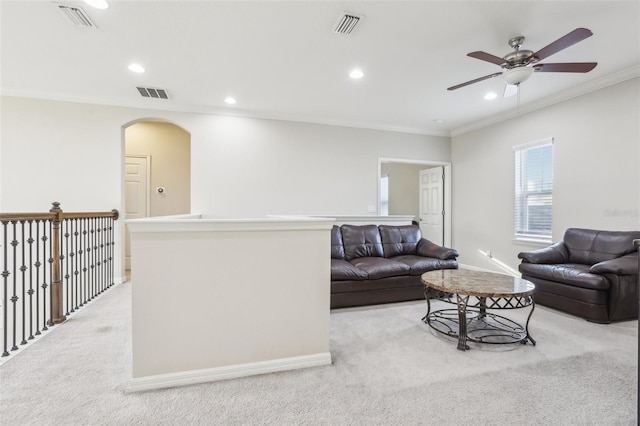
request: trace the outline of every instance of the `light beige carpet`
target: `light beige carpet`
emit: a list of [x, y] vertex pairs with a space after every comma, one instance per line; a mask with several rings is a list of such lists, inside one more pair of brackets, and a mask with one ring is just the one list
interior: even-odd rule
[[[609, 325], [594, 324], [542, 307], [536, 307], [529, 328], [538, 345], [517, 345], [513, 348], [472, 345], [471, 351], [458, 351], [454, 342], [435, 334], [419, 320], [424, 314], [424, 301], [331, 312], [331, 366], [141, 393], [128, 394], [123, 391], [130, 377], [130, 283], [113, 287], [63, 325], [0, 366], [0, 425], [33, 425], [331, 425], [636, 425], [637, 377], [637, 320]], [[201, 338], [206, 339], [209, 328], [223, 325], [203, 324]], [[526, 310], [512, 312], [518, 319], [526, 318]]]

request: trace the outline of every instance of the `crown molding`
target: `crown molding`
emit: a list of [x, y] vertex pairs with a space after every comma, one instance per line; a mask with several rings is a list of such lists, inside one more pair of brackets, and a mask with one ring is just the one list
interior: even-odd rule
[[556, 104], [587, 94], [606, 87], [610, 86], [635, 78], [640, 77], [640, 64], [627, 69], [592, 81], [558, 93], [535, 102], [520, 106], [519, 111], [513, 111], [510, 113], [502, 113], [452, 130], [450, 136], [454, 137], [495, 124]]
[[175, 104], [171, 100], [151, 99], [128, 99], [108, 97], [97, 97], [71, 96], [67, 94], [52, 92], [40, 92], [21, 89], [3, 88], [0, 93], [3, 96], [43, 100], [90, 104], [108, 106], [172, 112], [204, 114], [284, 121], [303, 123], [384, 131], [444, 137], [450, 137], [449, 131], [431, 129], [426, 127], [401, 126], [390, 123], [384, 123], [364, 121], [351, 121], [319, 116], [305, 116], [293, 114], [283, 114], [260, 110], [253, 110], [238, 108], [230, 108], [201, 105]]

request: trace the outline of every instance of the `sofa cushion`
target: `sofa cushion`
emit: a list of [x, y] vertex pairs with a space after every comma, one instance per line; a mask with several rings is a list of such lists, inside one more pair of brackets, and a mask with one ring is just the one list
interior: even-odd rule
[[587, 229], [570, 228], [565, 231], [563, 240], [568, 250], [569, 258], [569, 262], [589, 265], [623, 256], [635, 250], [633, 243], [634, 239], [640, 238], [640, 232], [636, 231], [627, 232], [615, 231], [603, 231]]
[[388, 258], [401, 255], [412, 255], [416, 253], [416, 248], [422, 237], [420, 227], [415, 225], [391, 226], [387, 225], [379, 225], [379, 232], [380, 234], [384, 252], [384, 257]]
[[353, 280], [357, 281], [366, 280], [368, 277], [368, 273], [356, 267], [350, 263], [345, 260], [337, 259], [331, 259], [331, 281], [340, 281]]
[[406, 264], [410, 267], [410, 275], [420, 275], [429, 271], [441, 269], [457, 269], [458, 265], [456, 259], [451, 259], [443, 260], [435, 258], [412, 255], [403, 255], [401, 256], [397, 256], [391, 259], [392, 260]]
[[393, 293], [397, 289], [417, 287], [421, 289], [423, 293], [419, 293], [424, 299], [424, 285], [418, 276], [404, 275], [405, 276], [391, 277], [375, 280], [357, 280], [331, 281], [331, 293], [365, 292], [378, 291], [388, 292], [389, 294]]
[[602, 275], [593, 274], [589, 272], [590, 266], [582, 264], [541, 264], [521, 263], [519, 267], [521, 273], [528, 276], [584, 288], [599, 290], [607, 290], [610, 286], [608, 280]]
[[346, 260], [350, 261], [353, 259], [364, 257], [383, 257], [384, 254], [381, 240], [377, 225], [363, 225], [359, 226], [353, 225], [342, 225], [341, 228]]
[[403, 275], [409, 275], [410, 271], [410, 267], [403, 263], [380, 257], [359, 257], [351, 261], [352, 264], [359, 269], [366, 271], [370, 280]]
[[331, 232], [331, 259], [345, 259], [345, 255], [343, 243], [341, 230], [337, 225], [333, 225]]
[[416, 248], [416, 254], [420, 256], [436, 258], [444, 260], [451, 259], [456, 259], [459, 255], [458, 251], [454, 249], [438, 245], [428, 240], [423, 238], [421, 239]]

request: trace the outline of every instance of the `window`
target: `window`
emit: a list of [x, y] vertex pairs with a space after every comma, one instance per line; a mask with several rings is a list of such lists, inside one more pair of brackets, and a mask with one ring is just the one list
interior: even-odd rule
[[515, 157], [515, 238], [550, 242], [552, 230], [552, 212], [553, 164], [552, 137], [540, 141], [514, 147]]
[[380, 182], [380, 216], [389, 216], [389, 180], [388, 176], [382, 176]]

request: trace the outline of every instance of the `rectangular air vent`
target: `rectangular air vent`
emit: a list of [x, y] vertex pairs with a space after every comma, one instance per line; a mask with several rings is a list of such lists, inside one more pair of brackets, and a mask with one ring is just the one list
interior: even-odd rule
[[354, 30], [356, 26], [363, 17], [350, 13], [344, 12], [339, 18], [333, 30], [337, 34], [347, 35], [351, 34]]
[[141, 96], [146, 98], [167, 99], [168, 99], [168, 95], [166, 90], [162, 89], [152, 88], [137, 87], [137, 89]]
[[60, 4], [56, 4], [59, 10], [76, 26], [91, 28], [96, 28], [96, 26], [93, 22], [89, 16], [82, 8], [75, 6]]

